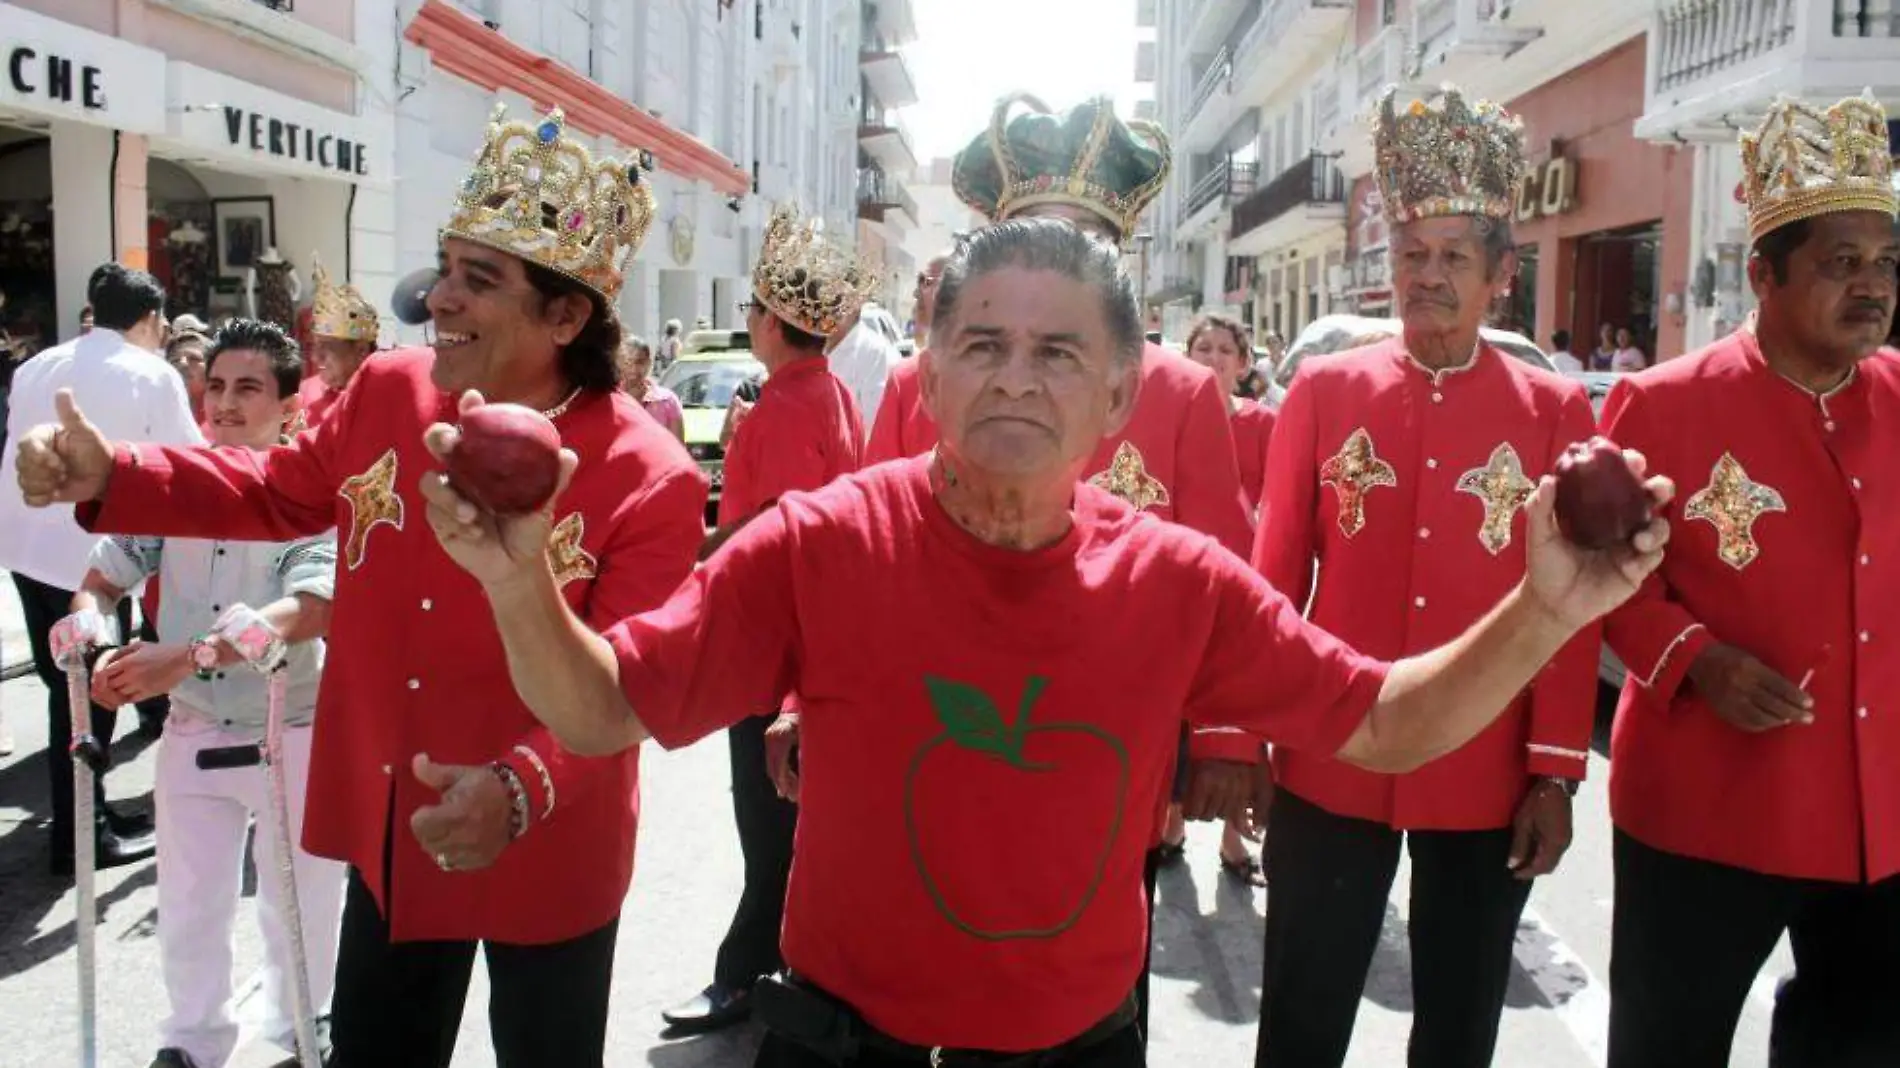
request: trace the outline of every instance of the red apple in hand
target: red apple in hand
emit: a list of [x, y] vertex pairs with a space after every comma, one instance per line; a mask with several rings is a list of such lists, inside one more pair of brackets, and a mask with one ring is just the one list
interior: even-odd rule
[[475, 408], [461, 415], [456, 443], [447, 457], [446, 471], [451, 487], [478, 507], [500, 516], [520, 515], [541, 509], [553, 495], [559, 479], [561, 440], [551, 421], [539, 412], [516, 404], [490, 403]]
[[1572, 543], [1585, 550], [1603, 550], [1625, 545], [1652, 520], [1653, 499], [1616, 444], [1600, 436], [1569, 446], [1555, 464], [1555, 514], [1561, 533]]

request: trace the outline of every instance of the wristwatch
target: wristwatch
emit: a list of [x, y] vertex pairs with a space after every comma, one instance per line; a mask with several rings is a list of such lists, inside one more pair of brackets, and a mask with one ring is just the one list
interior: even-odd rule
[[1548, 783], [1563, 791], [1569, 797], [1574, 798], [1578, 793], [1581, 785], [1580, 781], [1553, 776], [1533, 776], [1533, 784], [1536, 785]]
[[202, 681], [212, 681], [219, 662], [219, 654], [209, 635], [201, 634], [191, 639], [187, 646], [188, 657], [193, 666], [196, 678]]

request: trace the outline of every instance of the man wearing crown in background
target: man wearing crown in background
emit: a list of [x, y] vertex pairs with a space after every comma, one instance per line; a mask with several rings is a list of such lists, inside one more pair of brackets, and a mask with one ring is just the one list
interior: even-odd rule
[[1606, 621], [1607, 641], [1630, 670], [1614, 731], [1611, 805], [1616, 831], [1609, 1065], [1614, 1068], [1727, 1066], [1738, 1018], [1755, 978], [1783, 933], [1791, 939], [1797, 972], [1781, 991], [1774, 1021], [1773, 1062], [1783, 1068], [1870, 1068], [1900, 1064], [1900, 648], [1900, 361], [1879, 352], [1896, 308], [1896, 205], [1883, 109], [1870, 98], [1848, 98], [1825, 110], [1781, 99], [1741, 147], [1752, 250], [1747, 272], [1759, 307], [1753, 323], [1701, 350], [1619, 381], [1602, 412], [1605, 431], [1679, 484], [1669, 558], [1640, 595]]
[[[1592, 409], [1578, 384], [1526, 365], [1480, 340], [1480, 326], [1493, 300], [1509, 290], [1518, 264], [1509, 224], [1524, 160], [1518, 119], [1447, 86], [1436, 96], [1395, 109], [1396, 88], [1386, 91], [1375, 119], [1375, 170], [1389, 223], [1402, 336], [1301, 367], [1283, 403], [1268, 460], [1254, 565], [1316, 623], [1360, 648], [1393, 658], [1433, 649], [1478, 619], [1524, 575], [1527, 548], [1524, 506], [1567, 445], [1592, 435]], [[1258, 1064], [1310, 1068], [1343, 1064], [1403, 845], [1413, 860], [1409, 916], [1414, 1008], [1409, 1064], [1416, 1068], [1475, 1068], [1491, 1063], [1519, 919], [1534, 878], [1552, 872], [1570, 842], [1571, 797], [1584, 775], [1593, 714], [1599, 630], [1581, 631], [1491, 728], [1445, 759], [1406, 775], [1382, 775], [1318, 755], [1276, 750], [1272, 764], [1277, 785], [1265, 851], [1269, 884]]]
[[231, 450], [171, 449], [105, 440], [66, 397], [60, 426], [35, 428], [21, 447], [20, 479], [30, 504], [77, 500], [80, 519], [96, 531], [283, 540], [337, 527], [340, 541], [328, 669], [320, 695], [304, 835], [306, 849], [350, 865], [334, 996], [332, 1068], [433, 1068], [450, 1064], [476, 949], [485, 948], [494, 1048], [502, 1068], [600, 1068], [618, 915], [629, 885], [634, 849], [636, 756], [583, 760], [562, 749], [517, 698], [480, 586], [443, 553], [429, 529], [420, 484], [439, 477], [422, 431], [487, 398], [541, 409], [579, 460], [565, 489], [536, 519], [556, 584], [581, 618], [599, 623], [658, 605], [688, 574], [703, 537], [704, 480], [680, 444], [616, 388], [620, 327], [613, 310], [625, 262], [649, 230], [654, 201], [636, 166], [594, 158], [566, 132], [559, 109], [537, 123], [505, 122], [499, 107], [439, 243], [441, 278], [429, 295], [435, 345], [373, 355], [317, 429], [262, 457]]
[[377, 311], [352, 283], [334, 284], [313, 252], [312, 259], [314, 294], [310, 327], [310, 354], [315, 373], [306, 379], [299, 390], [300, 411], [293, 433], [318, 425], [330, 411], [362, 363], [375, 351], [380, 329]]
[[[824, 238], [819, 221], [801, 222], [793, 209], [781, 208], [772, 215], [753, 275], [753, 298], [743, 306], [754, 353], [769, 375], [754, 405], [735, 398], [731, 416], [736, 422], [725, 463], [718, 529], [708, 541], [707, 554], [789, 492], [814, 490], [858, 468], [864, 439], [861, 416], [849, 388], [827, 369], [826, 339], [855, 322], [880, 272]], [[744, 860], [745, 880], [740, 900], [718, 952], [711, 985], [661, 1014], [668, 1025], [682, 1033], [706, 1032], [738, 1022], [751, 1012], [750, 992], [758, 978], [781, 969], [780, 936], [797, 819], [795, 773], [783, 763], [768, 773], [767, 736], [789, 739], [796, 728], [796, 703], [788, 699], [780, 716], [749, 716], [728, 729], [734, 814]]]
[[[953, 187], [962, 201], [994, 223], [1021, 217], [1057, 217], [1117, 247], [1133, 237], [1143, 211], [1162, 188], [1171, 167], [1172, 149], [1166, 133], [1152, 122], [1119, 119], [1109, 98], [1091, 99], [1058, 116], [1034, 96], [1018, 93], [997, 101], [990, 128], [972, 141], [953, 161]], [[1244, 558], [1252, 542], [1227, 411], [1228, 403], [1210, 371], [1177, 354], [1150, 343], [1144, 348], [1136, 409], [1122, 432], [1104, 442], [1091, 462], [1089, 480], [1139, 509], [1204, 532]], [[1258, 741], [1237, 731], [1196, 731], [1183, 748], [1183, 775], [1175, 790], [1190, 818], [1244, 822], [1262, 752]], [[866, 464], [926, 453], [937, 445], [937, 426], [923, 404], [920, 378], [925, 360], [906, 360], [893, 370], [874, 423]], [[1158, 864], [1179, 845], [1163, 846], [1170, 797], [1157, 798], [1156, 845], [1149, 867], [1150, 898]], [[1147, 972], [1144, 967], [1139, 990], [1142, 1035], [1147, 1035]], [[1011, 117], [1019, 104], [1030, 110]]]

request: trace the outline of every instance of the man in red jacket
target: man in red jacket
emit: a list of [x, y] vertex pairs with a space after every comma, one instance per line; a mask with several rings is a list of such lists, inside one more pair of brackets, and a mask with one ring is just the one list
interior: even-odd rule
[[80, 519], [96, 531], [278, 540], [337, 528], [340, 547], [330, 644], [308, 786], [305, 849], [351, 865], [337, 965], [332, 1068], [433, 1068], [450, 1064], [476, 949], [485, 948], [497, 1064], [511, 1068], [600, 1068], [617, 921], [634, 862], [635, 753], [589, 760], [568, 753], [532, 716], [508, 681], [503, 645], [475, 582], [440, 550], [425, 520], [419, 484], [434, 466], [421, 442], [424, 427], [454, 418], [465, 390], [542, 410], [579, 461], [564, 492], [540, 515], [554, 585], [572, 611], [597, 625], [658, 604], [690, 573], [702, 536], [706, 485], [681, 445], [616, 387], [619, 325], [612, 311], [624, 261], [647, 233], [653, 198], [633, 165], [592, 159], [555, 111], [536, 123], [495, 121], [440, 243], [441, 280], [429, 296], [437, 343], [373, 356], [321, 426], [269, 454], [107, 443], [66, 398], [61, 428], [36, 427], [21, 447], [43, 457], [55, 449], [68, 480], [58, 499], [81, 501]]
[[[1163, 185], [1171, 167], [1171, 145], [1164, 131], [1150, 122], [1119, 119], [1109, 98], [1091, 99], [1059, 115], [1027, 93], [999, 99], [990, 126], [955, 157], [952, 183], [960, 199], [994, 223], [1014, 218], [1059, 217], [1101, 241], [1120, 246]], [[1099, 444], [1086, 468], [1086, 482], [1109, 491], [1135, 508], [1204, 532], [1244, 558], [1253, 538], [1224, 397], [1214, 376], [1201, 366], [1151, 343], [1142, 349], [1137, 403], [1129, 422]], [[1262, 751], [1258, 740], [1238, 732], [1214, 729], [1192, 731], [1182, 747], [1179, 780], [1157, 802], [1149, 879], [1152, 888], [1156, 866], [1179, 851], [1161, 848], [1169, 799], [1181, 800], [1190, 819], [1243, 818]], [[866, 464], [926, 453], [937, 446], [938, 428], [921, 400], [925, 360], [910, 360], [895, 367], [874, 422]], [[1140, 982], [1141, 1030], [1146, 1035], [1146, 969]]]
[[299, 390], [300, 410], [291, 435], [319, 424], [327, 415], [364, 361], [375, 351], [381, 327], [376, 310], [352, 283], [334, 284], [323, 266], [313, 258], [314, 295], [310, 320], [311, 360], [316, 372], [305, 379]]
[[[787, 208], [772, 217], [753, 274], [753, 298], [746, 306], [748, 332], [768, 376], [755, 405], [736, 399], [730, 417], [737, 420], [726, 458], [718, 530], [708, 542], [707, 554], [789, 492], [815, 490], [858, 468], [864, 439], [860, 414], [849, 388], [828, 370], [825, 341], [845, 324], [855, 322], [878, 272], [863, 265]], [[661, 1015], [679, 1033], [702, 1033], [738, 1023], [751, 1012], [750, 992], [758, 978], [782, 968], [779, 939], [797, 821], [797, 805], [776, 793], [767, 767], [766, 740], [775, 717], [751, 715], [729, 729], [734, 814], [746, 870], [743, 891], [715, 960], [713, 982]], [[796, 720], [796, 704], [780, 693], [772, 699], [783, 702], [787, 731]]]
[[[1255, 564], [1270, 581], [1322, 627], [1381, 657], [1399, 657], [1431, 648], [1472, 624], [1524, 571], [1526, 547], [1524, 506], [1566, 445], [1592, 435], [1589, 401], [1577, 384], [1525, 365], [1479, 340], [1484, 311], [1509, 286], [1517, 265], [1509, 225], [1523, 161], [1518, 120], [1448, 87], [1441, 98], [1396, 111], [1393, 91], [1381, 103], [1375, 137], [1381, 193], [1393, 233], [1393, 278], [1403, 323], [1402, 336], [1302, 366], [1280, 411], [1268, 462]], [[1325, 756], [1276, 749], [1273, 765], [1278, 784], [1265, 848], [1269, 893], [1258, 1064], [1312, 1067], [1343, 1064], [1403, 844], [1412, 856], [1410, 927], [1415, 1011], [1409, 1054], [1414, 1068], [1489, 1064], [1495, 1042], [1516, 929], [1533, 878], [1553, 870], [1570, 842], [1571, 797], [1585, 774], [1600, 630], [1585, 627], [1488, 730], [1442, 761], [1405, 776], [1372, 773]]]
[[1704, 349], [1619, 381], [1601, 416], [1608, 435], [1647, 452], [1651, 469], [1681, 480], [1670, 558], [1636, 598], [1606, 621], [1606, 637], [1630, 671], [1614, 729], [1611, 804], [1617, 835], [1609, 1058], [1613, 1068], [1726, 1066], [1739, 1014], [1757, 973], [1785, 931], [1798, 969], [1778, 1000], [1773, 1045], [1777, 1064], [1860, 1067], [1900, 1061], [1900, 592], [1900, 361], [1877, 352], [1895, 312], [1897, 243], [1884, 114], [1872, 100], [1847, 99], [1824, 111], [1783, 100], [1741, 145], [1753, 247], [1748, 274], [1760, 307], [1754, 323]]

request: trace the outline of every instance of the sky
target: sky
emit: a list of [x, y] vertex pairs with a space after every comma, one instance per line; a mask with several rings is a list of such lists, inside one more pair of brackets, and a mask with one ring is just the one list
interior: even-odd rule
[[1135, 27], [1135, 0], [913, 0], [918, 39], [903, 48], [916, 84], [920, 103], [901, 111], [920, 163], [954, 154], [988, 126], [996, 99], [1015, 90], [1031, 91], [1057, 112], [1096, 93], [1115, 95], [1121, 115], [1131, 115], [1134, 101], [1151, 93], [1133, 82], [1136, 42], [1145, 32]]

